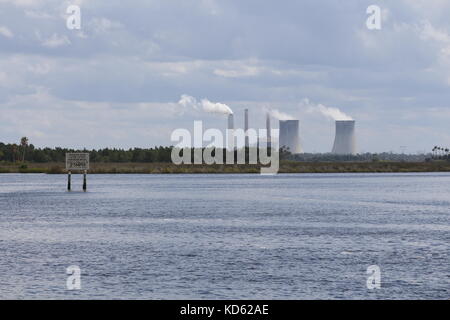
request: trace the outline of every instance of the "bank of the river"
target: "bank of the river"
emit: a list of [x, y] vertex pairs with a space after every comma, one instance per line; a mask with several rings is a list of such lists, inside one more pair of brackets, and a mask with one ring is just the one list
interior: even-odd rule
[[[356, 162], [301, 162], [281, 161], [279, 173], [349, 173], [353, 172], [357, 173], [384, 172], [450, 172], [450, 162]], [[145, 174], [176, 173], [260, 173], [260, 165], [176, 165], [169, 163], [91, 163], [91, 168], [89, 173], [134, 173]], [[64, 167], [64, 163], [28, 163], [24, 164], [0, 163], [0, 173], [45, 173], [56, 174], [65, 173]]]

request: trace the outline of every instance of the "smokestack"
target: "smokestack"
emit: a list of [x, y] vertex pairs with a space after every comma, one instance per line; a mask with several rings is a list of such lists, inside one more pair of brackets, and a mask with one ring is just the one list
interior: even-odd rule
[[281, 147], [288, 148], [290, 153], [294, 154], [303, 153], [300, 142], [299, 129], [299, 120], [279, 120], [279, 126], [280, 129], [279, 134], [279, 145], [281, 149]]
[[233, 133], [234, 129], [234, 116], [233, 114], [229, 114], [228, 117], [228, 122], [227, 145], [227, 149], [230, 150], [234, 150], [235, 146], [235, 142], [233, 137], [234, 137]]
[[270, 113], [267, 113], [266, 116], [266, 120], [267, 138], [267, 148], [270, 149], [271, 147], [271, 126], [270, 117]]
[[234, 116], [233, 114], [229, 114], [228, 117], [228, 129], [230, 130], [234, 130]]
[[336, 133], [335, 140], [333, 148], [332, 153], [337, 154], [347, 155], [351, 154], [352, 155], [356, 154], [356, 148], [355, 125], [355, 120], [337, 120], [336, 123]]
[[248, 134], [249, 124], [248, 113], [248, 109], [245, 109], [244, 125], [245, 135], [245, 147], [248, 148], [249, 146], [249, 139]]

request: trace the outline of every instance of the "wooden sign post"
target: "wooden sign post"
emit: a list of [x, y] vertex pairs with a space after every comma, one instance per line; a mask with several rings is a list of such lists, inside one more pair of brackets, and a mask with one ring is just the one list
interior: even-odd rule
[[84, 170], [83, 179], [83, 191], [86, 191], [87, 189], [87, 170]]
[[83, 171], [83, 191], [87, 191], [87, 172], [89, 169], [89, 153], [66, 153], [66, 169], [68, 172], [68, 191], [72, 190], [71, 189], [71, 175], [72, 171]]

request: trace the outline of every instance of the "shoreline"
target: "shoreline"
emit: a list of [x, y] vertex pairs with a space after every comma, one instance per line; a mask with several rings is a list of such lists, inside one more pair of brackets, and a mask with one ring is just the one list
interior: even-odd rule
[[[305, 162], [281, 161], [280, 166], [279, 173], [403, 173], [438, 172], [450, 172], [450, 162], [446, 161], [422, 162], [390, 162], [386, 161], [372, 162]], [[89, 173], [92, 174], [209, 174], [252, 173], [259, 174], [261, 165], [177, 165], [170, 163], [91, 163]], [[58, 174], [66, 174], [65, 163], [0, 163], [0, 173], [35, 173]]]

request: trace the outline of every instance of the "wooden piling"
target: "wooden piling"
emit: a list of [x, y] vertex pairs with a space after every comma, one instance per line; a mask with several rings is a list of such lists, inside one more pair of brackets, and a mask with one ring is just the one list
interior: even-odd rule
[[68, 179], [67, 190], [70, 191], [71, 191], [71, 171], [68, 171]]
[[83, 179], [83, 191], [86, 191], [87, 189], [87, 170], [84, 170]]

